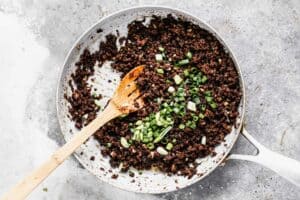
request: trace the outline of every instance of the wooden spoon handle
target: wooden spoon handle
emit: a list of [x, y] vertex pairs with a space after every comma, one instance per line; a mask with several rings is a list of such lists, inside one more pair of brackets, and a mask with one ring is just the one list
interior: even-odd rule
[[68, 142], [54, 153], [50, 158], [50, 159], [43, 164], [37, 169], [30, 174], [30, 175], [26, 177], [7, 193], [0, 200], [22, 200], [26, 198], [31, 192], [35, 188], [53, 171], [70, 155], [83, 143], [98, 129], [107, 122], [116, 117], [122, 114], [121, 112], [117, 110], [113, 104], [109, 104], [105, 110], [93, 121], [89, 125], [85, 127], [78, 133]]

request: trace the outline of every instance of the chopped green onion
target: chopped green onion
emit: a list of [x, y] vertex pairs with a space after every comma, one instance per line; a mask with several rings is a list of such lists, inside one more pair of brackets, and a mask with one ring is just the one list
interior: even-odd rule
[[100, 108], [101, 108], [101, 105], [100, 100], [95, 99], [94, 102], [96, 105], [97, 106]]
[[121, 137], [120, 140], [121, 144], [124, 148], [128, 148], [130, 145], [127, 141], [125, 137]]
[[187, 121], [186, 126], [191, 128], [194, 129], [196, 128], [196, 123], [192, 121]]
[[180, 112], [179, 108], [176, 107], [172, 110], [177, 114]]
[[179, 127], [179, 129], [184, 129], [185, 127], [185, 125], [184, 124], [180, 124]]
[[215, 102], [211, 102], [213, 103], [210, 103], [210, 105], [213, 109], [217, 108], [217, 104]]
[[86, 114], [82, 116], [83, 119], [87, 119], [88, 118], [88, 114]]
[[196, 104], [200, 104], [200, 102], [201, 102], [199, 97], [194, 98], [193, 100]]
[[212, 94], [212, 92], [210, 91], [206, 91], [204, 92], [205, 96], [211, 96]]
[[143, 138], [142, 142], [145, 143], [147, 143], [151, 141], [151, 139], [147, 137], [143, 137]]
[[155, 54], [155, 57], [156, 61], [162, 61], [163, 59], [163, 55], [161, 54]]
[[200, 113], [199, 116], [200, 119], [202, 119], [206, 116], [202, 113]]
[[167, 143], [166, 148], [169, 152], [173, 147], [173, 144], [171, 143]]
[[158, 49], [160, 49], [158, 50], [162, 52], [166, 50], [164, 48], [160, 46]]
[[168, 88], [168, 92], [172, 93], [175, 92], [175, 88], [171, 86]]
[[179, 85], [183, 80], [179, 75], [175, 75], [173, 78], [176, 84]]
[[162, 147], [157, 147], [157, 149], [156, 149], [159, 154], [163, 155], [167, 155], [169, 153]]
[[206, 107], [207, 106], [203, 105], [201, 107], [201, 111], [205, 111]]
[[174, 138], [172, 141], [172, 143], [176, 143], [177, 140]]
[[163, 74], [164, 74], [164, 70], [160, 68], [159, 68], [155, 70], [158, 72], [156, 73]]
[[135, 124], [138, 125], [142, 125], [142, 120], [138, 120], [138, 122], [137, 120]]
[[160, 136], [156, 137], [154, 141], [152, 142], [156, 143], [160, 142], [164, 137], [172, 128], [172, 126], [169, 126], [163, 130], [159, 135]]
[[187, 59], [182, 59], [184, 60], [180, 60], [177, 64], [179, 66], [185, 65], [189, 63], [189, 60]]
[[184, 75], [187, 76], [189, 75], [189, 70], [187, 69], [184, 70]]
[[129, 115], [127, 114], [123, 114], [118, 117], [120, 118], [124, 118]]
[[147, 148], [151, 150], [155, 148], [154, 144], [153, 143], [149, 143], [145, 146], [147, 146]]
[[199, 118], [199, 117], [195, 115], [192, 116], [194, 122], [197, 122]]
[[186, 57], [189, 59], [193, 58], [192, 57], [192, 53], [190, 51], [186, 53]]
[[201, 79], [201, 82], [204, 83], [207, 81], [207, 76], [203, 75]]
[[93, 92], [92, 95], [95, 99], [98, 95], [97, 93]]
[[189, 102], [188, 100], [187, 109], [195, 112], [197, 109], [196, 108], [196, 104], [194, 102], [190, 101]]
[[210, 96], [205, 96], [206, 101], [208, 102], [212, 102], [213, 98]]
[[112, 145], [111, 143], [106, 143], [106, 145], [109, 149]]
[[206, 136], [202, 136], [201, 140], [201, 144], [204, 145], [206, 145]]

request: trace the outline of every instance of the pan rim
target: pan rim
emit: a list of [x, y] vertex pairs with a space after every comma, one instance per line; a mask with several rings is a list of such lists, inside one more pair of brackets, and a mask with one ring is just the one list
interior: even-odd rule
[[[217, 38], [228, 51], [235, 65], [235, 67], [238, 73], [241, 90], [242, 94], [242, 98], [240, 102], [241, 111], [239, 111], [239, 116], [240, 122], [236, 129], [237, 133], [232, 140], [228, 145], [227, 149], [224, 153], [223, 157], [202, 176], [189, 182], [185, 186], [180, 188], [181, 189], [186, 188], [203, 179], [213, 172], [227, 157], [229, 153], [230, 153], [240, 134], [243, 124], [245, 112], [245, 105], [246, 101], [245, 94], [245, 88], [243, 76], [241, 71], [240, 66], [232, 50], [217, 31], [210, 25], [205, 21], [194, 15], [182, 9], [167, 6], [153, 5], [144, 5], [140, 6], [136, 6], [119, 10], [108, 15], [103, 17], [93, 24], [86, 29], [78, 38], [73, 44], [65, 57], [62, 67], [60, 70], [59, 75], [56, 91], [56, 115], [58, 119], [59, 129], [63, 137], [65, 144], [67, 140], [62, 130], [62, 121], [59, 116], [59, 93], [61, 90], [61, 83], [64, 78], [63, 73], [66, 66], [68, 60], [72, 52], [76, 47], [84, 36], [89, 33], [89, 31], [96, 27], [100, 23], [116, 15], [133, 10], [146, 8], [151, 9], [166, 9], [171, 11], [169, 12], [175, 11], [183, 15], [185, 15], [195, 19], [202, 23], [209, 28], [211, 32], [217, 36]], [[123, 190], [138, 193], [158, 194], [172, 192], [179, 189], [171, 189], [167, 191], [141, 191], [126, 189], [126, 190], [116, 184], [109, 183], [108, 184]], [[107, 183], [101, 179], [91, 170], [84, 165], [80, 157], [74, 152], [72, 155], [84, 166], [84, 168], [103, 182]]]

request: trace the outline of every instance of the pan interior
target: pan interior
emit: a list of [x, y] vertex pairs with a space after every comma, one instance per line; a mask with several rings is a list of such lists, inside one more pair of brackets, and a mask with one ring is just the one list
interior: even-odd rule
[[[200, 164], [197, 169], [198, 174], [189, 179], [181, 176], [168, 176], [162, 173], [154, 171], [145, 171], [141, 174], [132, 168], [135, 173], [134, 182], [132, 182], [133, 179], [128, 174], [119, 172], [119, 169], [111, 169], [108, 158], [104, 158], [100, 153], [101, 145], [92, 137], [75, 152], [75, 156], [84, 167], [101, 180], [115, 186], [125, 190], [144, 193], [160, 193], [173, 191], [185, 187], [202, 179], [217, 167], [230, 151], [238, 136], [241, 127], [240, 123], [243, 117], [243, 112], [244, 96], [239, 107], [240, 116], [237, 122], [236, 128], [234, 127], [231, 133], [226, 135], [225, 142], [215, 148], [217, 155], [213, 157], [207, 157], [199, 160]], [[65, 93], [70, 94], [71, 91], [68, 84], [70, 79], [71, 73], [75, 71], [75, 65], [84, 49], [87, 48], [92, 52], [98, 49], [100, 41], [104, 40], [105, 35], [119, 31], [121, 37], [127, 35], [127, 24], [136, 19], [141, 19], [145, 16], [150, 16], [154, 14], [160, 16], [166, 16], [171, 13], [175, 16], [189, 20], [212, 33], [217, 37], [231, 55], [237, 67], [237, 63], [232, 54], [221, 38], [219, 37], [213, 29], [199, 19], [181, 11], [163, 7], [138, 7], [120, 11], [101, 20], [82, 35], [80, 39], [75, 44], [69, 53], [65, 61], [58, 89], [57, 98], [57, 108], [59, 121], [62, 133], [67, 142], [78, 130], [74, 127], [74, 123], [68, 118], [68, 103], [64, 97]], [[95, 67], [96, 71], [94, 77], [96, 81], [90, 82], [92, 86], [97, 88], [103, 96], [101, 103], [103, 107], [112, 95], [120, 80], [119, 74], [113, 71], [110, 67], [110, 63], [106, 62], [101, 68]], [[112, 174], [118, 174], [118, 179], [111, 178]], [[96, 32], [100, 27], [104, 31], [100, 34]], [[89, 160], [92, 156], [96, 157], [94, 161]], [[243, 83], [241, 78], [241, 89], [243, 90]], [[109, 79], [115, 81], [108, 83]], [[238, 66], [237, 71], [240, 73]]]

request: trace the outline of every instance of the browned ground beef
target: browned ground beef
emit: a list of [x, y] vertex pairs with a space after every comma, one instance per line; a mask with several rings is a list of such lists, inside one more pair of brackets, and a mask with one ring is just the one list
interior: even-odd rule
[[[71, 118], [79, 129], [95, 118], [99, 108], [93, 101], [102, 97], [93, 95], [90, 87], [87, 83], [87, 79], [94, 73], [94, 67], [101, 67], [102, 63], [108, 60], [113, 61], [112, 67], [124, 76], [128, 72], [133, 68], [139, 65], [145, 65], [146, 69], [138, 80], [138, 85], [145, 95], [145, 107], [125, 117], [112, 120], [96, 132], [95, 137], [103, 147], [102, 154], [110, 157], [110, 162], [113, 167], [118, 167], [122, 162], [122, 170], [127, 171], [131, 165], [138, 170], [156, 168], [167, 173], [179, 174], [190, 177], [196, 173], [195, 159], [215, 154], [214, 149], [217, 145], [224, 141], [224, 137], [230, 132], [238, 114], [238, 107], [241, 97], [238, 74], [232, 60], [218, 40], [210, 33], [195, 24], [169, 16], [165, 18], [153, 16], [149, 25], [145, 26], [142, 21], [133, 21], [128, 26], [128, 38], [118, 38], [123, 45], [119, 51], [116, 46], [117, 36], [111, 34], [106, 36], [106, 41], [100, 44], [100, 50], [92, 54], [86, 48], [76, 64], [77, 70], [72, 76], [70, 83], [73, 89], [72, 96], [66, 97], [71, 105], [69, 111]], [[189, 112], [183, 116], [173, 114], [174, 122], [172, 130], [168, 132], [164, 139], [155, 146], [165, 146], [167, 142], [172, 141], [174, 146], [165, 157], [159, 154], [155, 149], [151, 150], [144, 144], [133, 140], [129, 148], [124, 148], [120, 143], [120, 137], [125, 137], [129, 142], [132, 136], [129, 124], [158, 111], [161, 105], [157, 102], [157, 98], [169, 99], [172, 94], [167, 91], [170, 86], [177, 87], [173, 80], [175, 74], [183, 75], [185, 69], [190, 69], [194, 67], [207, 77], [207, 81], [199, 86], [198, 96], [203, 110], [198, 109], [195, 114], [203, 113], [204, 118], [198, 120], [195, 128], [186, 127], [182, 129], [178, 128], [179, 124], [186, 123], [190, 117]], [[205, 99], [206, 91], [211, 91], [213, 99], [218, 107], [212, 108]], [[187, 52], [192, 52], [192, 57], [187, 65], [175, 66], [178, 61], [185, 59]], [[166, 59], [162, 62], [157, 62], [154, 55], [160, 53], [159, 47], [163, 47]], [[184, 86], [187, 93], [186, 101], [191, 100], [188, 86]], [[164, 69], [164, 75], [157, 73], [157, 68]], [[201, 143], [202, 136], [206, 136], [206, 144]], [[97, 60], [100, 66], [94, 66]]]

